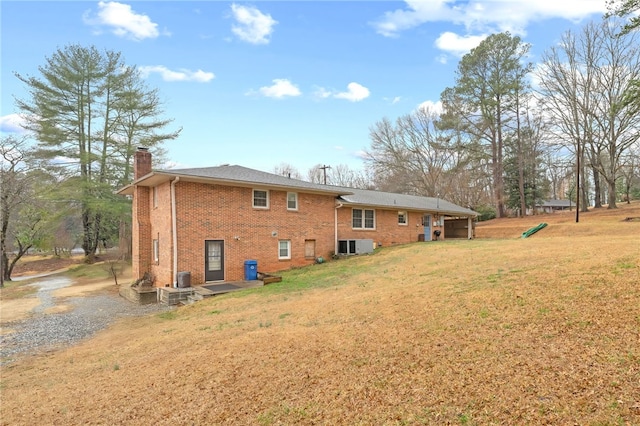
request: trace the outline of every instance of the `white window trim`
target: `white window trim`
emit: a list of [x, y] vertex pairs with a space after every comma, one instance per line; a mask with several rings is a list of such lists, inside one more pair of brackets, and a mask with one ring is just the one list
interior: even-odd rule
[[[252, 192], [252, 205], [254, 209], [269, 209], [270, 201], [270, 197], [269, 190], [263, 189], [253, 189]], [[266, 206], [259, 206], [255, 205], [255, 192], [257, 191], [266, 192]]]
[[[352, 229], [369, 230], [375, 230], [376, 228], [376, 216], [375, 209], [356, 208], [352, 208]], [[355, 210], [361, 211], [362, 213], [361, 219], [362, 223], [362, 227], [354, 227], [353, 224], [353, 215]], [[368, 211], [372, 211], [373, 213], [373, 227], [367, 227], [365, 226], [366, 222], [366, 216], [365, 212]]]
[[[286, 260], [291, 259], [291, 240], [278, 240], [278, 259], [282, 260]], [[286, 256], [282, 256], [280, 252], [281, 247], [281, 243], [286, 243], [287, 245], [287, 254]]]
[[159, 239], [153, 239], [152, 246], [153, 255], [154, 263], [158, 264], [159, 262]]
[[[293, 211], [297, 211], [298, 209], [298, 193], [294, 192], [287, 192], [287, 197], [286, 201], [287, 205], [287, 210]], [[289, 197], [290, 195], [294, 195], [295, 199], [295, 207], [293, 208], [289, 207]]]
[[152, 190], [152, 194], [153, 202], [152, 200], [153, 208], [157, 208], [158, 206], [158, 187], [156, 186], [154, 186]]
[[[398, 211], [398, 225], [401, 226], [407, 226], [408, 224], [408, 215], [407, 211]], [[404, 217], [404, 222], [400, 222], [400, 215], [403, 215]]]

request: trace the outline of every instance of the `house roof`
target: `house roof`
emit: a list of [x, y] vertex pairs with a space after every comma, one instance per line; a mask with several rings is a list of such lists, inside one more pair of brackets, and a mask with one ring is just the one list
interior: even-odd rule
[[340, 196], [340, 201], [355, 205], [372, 206], [396, 209], [420, 210], [438, 212], [444, 215], [455, 216], [477, 216], [477, 213], [470, 209], [464, 208], [441, 198], [428, 197], [391, 193], [372, 190], [355, 189], [350, 188], [351, 194], [344, 195]]
[[570, 200], [566, 200], [562, 199], [564, 200], [547, 200], [542, 203], [541, 207], [555, 207], [559, 208], [570, 207], [576, 205]]
[[341, 203], [346, 204], [396, 209], [432, 211], [452, 216], [477, 216], [476, 212], [456, 205], [441, 199], [383, 192], [379, 191], [358, 189], [313, 183], [235, 165], [224, 165], [215, 167], [180, 169], [170, 169], [151, 172], [118, 191], [121, 195], [133, 195], [134, 185], [152, 187], [179, 177], [181, 181], [213, 183], [249, 187], [263, 186], [269, 188], [317, 193], [335, 196]]
[[289, 190], [303, 190], [309, 192], [331, 194], [336, 196], [347, 193], [344, 189], [327, 185], [317, 184], [235, 165], [222, 165], [213, 167], [181, 169], [171, 169], [154, 171], [138, 179], [131, 184], [119, 190], [118, 194], [129, 195], [133, 194], [133, 185], [152, 187], [179, 177], [181, 181], [213, 183], [249, 187], [261, 186]]

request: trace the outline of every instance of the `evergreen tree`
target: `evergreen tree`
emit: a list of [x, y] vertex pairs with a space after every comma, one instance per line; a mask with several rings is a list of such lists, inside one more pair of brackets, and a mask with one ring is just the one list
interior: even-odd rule
[[179, 131], [164, 133], [160, 132], [172, 121], [159, 119], [161, 111], [157, 93], [143, 85], [136, 69], [125, 64], [120, 53], [108, 50], [100, 53], [95, 47], [71, 45], [56, 51], [39, 69], [41, 78], [16, 75], [28, 88], [30, 99], [16, 101], [27, 123], [26, 128], [33, 132], [37, 140], [40, 158], [65, 181], [67, 194], [79, 207], [82, 225], [82, 248], [88, 260], [92, 261], [98, 246], [106, 237], [105, 233], [121, 220], [126, 209], [125, 201], [115, 196], [112, 190], [130, 181], [131, 160], [135, 146], [144, 146], [157, 150], [163, 141], [177, 138]]

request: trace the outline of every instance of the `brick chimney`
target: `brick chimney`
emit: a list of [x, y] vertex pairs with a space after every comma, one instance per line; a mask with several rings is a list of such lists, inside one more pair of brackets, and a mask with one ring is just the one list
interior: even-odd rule
[[[132, 270], [133, 278], [137, 280], [143, 277], [145, 273], [151, 272], [152, 244], [150, 217], [150, 187], [135, 185], [132, 208]], [[134, 155], [134, 163], [133, 167], [134, 181], [152, 172], [151, 162], [153, 158], [147, 148], [142, 147], [138, 147]]]
[[146, 175], [152, 171], [152, 158], [151, 154], [147, 148], [143, 147], [138, 147], [134, 155], [134, 181]]

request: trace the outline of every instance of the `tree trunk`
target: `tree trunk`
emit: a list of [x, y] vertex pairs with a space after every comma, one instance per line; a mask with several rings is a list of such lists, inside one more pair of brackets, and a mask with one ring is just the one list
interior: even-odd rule
[[608, 182], [608, 209], [616, 209], [617, 207], [616, 201], [617, 203], [616, 196], [617, 194], [615, 180], [613, 180]]
[[[587, 169], [583, 167], [581, 171], [580, 182], [581, 199], [580, 208], [581, 212], [588, 212], [588, 208], [589, 204], [587, 188], [586, 170]], [[584, 165], [584, 156], [582, 159]]]
[[131, 228], [126, 220], [121, 220], [119, 227], [119, 251], [121, 259], [125, 261], [130, 261], [132, 257], [132, 241]]
[[594, 204], [594, 208], [602, 208], [602, 192], [600, 178], [600, 174], [596, 167], [592, 166], [592, 170], [594, 183], [594, 197], [595, 195]]

